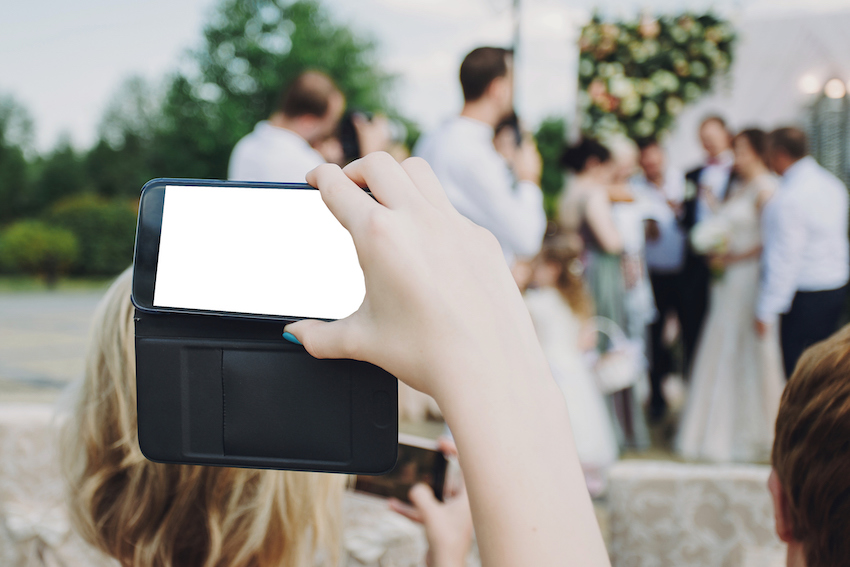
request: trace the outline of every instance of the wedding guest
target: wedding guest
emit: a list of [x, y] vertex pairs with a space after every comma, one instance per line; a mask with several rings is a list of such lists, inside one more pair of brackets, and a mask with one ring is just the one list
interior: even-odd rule
[[777, 181], [766, 165], [767, 134], [759, 129], [742, 130], [734, 139], [736, 179], [727, 198], [711, 217], [697, 223], [692, 233], [693, 246], [699, 252], [708, 255], [715, 273], [708, 314], [694, 362], [688, 398], [682, 417], [676, 444], [677, 452], [690, 459], [720, 462], [761, 462], [767, 460], [773, 440], [773, 427], [784, 382], [777, 328], [761, 337], [756, 334], [753, 324], [760, 272], [759, 258], [762, 250], [761, 227], [761, 212], [776, 190]]
[[[699, 131], [700, 140], [707, 157], [706, 163], [686, 174], [686, 183], [683, 224], [685, 231], [690, 231], [696, 223], [707, 219], [726, 197], [732, 180], [734, 156], [731, 146], [731, 136], [723, 119], [718, 116], [709, 116], [702, 121]], [[688, 248], [683, 274], [684, 298], [680, 321], [682, 330], [685, 364], [685, 377], [689, 376], [693, 364], [697, 345], [708, 307], [710, 279], [711, 279], [708, 258]]]
[[651, 443], [644, 409], [643, 399], [647, 389], [646, 343], [648, 326], [657, 316], [646, 264], [645, 249], [645, 223], [649, 212], [646, 201], [634, 190], [631, 180], [637, 169], [638, 149], [632, 141], [624, 137], [615, 137], [610, 140], [614, 173], [608, 189], [612, 205], [612, 216], [623, 241], [623, 250], [620, 258], [625, 290], [624, 300], [625, 324], [622, 329], [640, 356], [636, 366], [633, 386], [624, 389], [609, 396], [613, 411], [618, 418], [627, 446], [638, 449], [648, 449]]
[[[565, 193], [559, 205], [559, 222], [565, 233], [579, 235], [585, 245], [582, 257], [585, 273], [597, 315], [613, 321], [624, 333], [628, 325], [626, 298], [627, 291], [622, 265], [625, 242], [616, 224], [609, 190], [617, 170], [609, 149], [594, 139], [584, 139], [565, 151], [561, 161], [562, 166], [572, 173]], [[644, 447], [648, 438], [639, 409], [639, 404], [630, 389], [610, 394], [607, 400], [616, 418], [615, 424], [618, 441], [622, 447]], [[607, 351], [611, 346], [607, 340], [601, 340], [600, 345], [601, 351]]]
[[667, 165], [665, 152], [657, 140], [648, 139], [637, 142], [640, 150], [639, 163], [642, 173], [634, 178], [635, 191], [647, 204], [649, 211], [646, 229], [646, 261], [658, 315], [650, 326], [649, 338], [650, 346], [650, 383], [651, 389], [648, 410], [650, 421], [659, 421], [667, 412], [667, 403], [662, 390], [662, 380], [674, 370], [670, 346], [664, 343], [664, 329], [669, 318], [674, 315], [681, 323], [684, 306], [685, 284], [683, 274], [687, 246], [685, 233], [680, 224], [685, 190], [684, 173]]
[[593, 305], [582, 278], [583, 266], [579, 257], [581, 242], [563, 234], [544, 239], [542, 249], [534, 263], [534, 280], [536, 287], [525, 292], [525, 301], [553, 375], [565, 397], [575, 437], [577, 451], [591, 495], [598, 496], [603, 492], [607, 470], [618, 458], [618, 446], [610, 414], [603, 397], [585, 361], [584, 352], [596, 348], [596, 335], [590, 319], [593, 314]]
[[828, 339], [809, 348], [802, 356], [784, 391], [776, 423], [772, 457], [772, 470], [768, 483], [773, 502], [776, 534], [787, 544], [786, 563], [787, 567], [833, 567], [846, 564], [850, 551], [850, 457], [850, 379], [850, 325]]
[[277, 108], [267, 120], [260, 121], [251, 132], [237, 143], [231, 155], [228, 172], [229, 179], [245, 181], [288, 182], [305, 182], [305, 174], [327, 160], [313, 147], [318, 147], [331, 157], [339, 152], [339, 148], [327, 142], [334, 134], [345, 107], [345, 98], [329, 76], [316, 71], [307, 71], [299, 76], [281, 92]]
[[613, 218], [611, 198], [607, 190], [613, 179], [614, 171], [610, 150], [595, 140], [587, 138], [566, 150], [561, 159], [561, 165], [571, 174], [567, 188], [559, 204], [559, 222], [565, 233], [579, 235], [584, 242], [583, 260], [585, 267], [585, 277], [590, 287], [597, 314], [613, 320], [619, 324], [625, 324], [625, 288], [620, 259], [624, 244]]
[[786, 376], [790, 376], [800, 355], [808, 346], [826, 338], [834, 331], [843, 308], [850, 269], [850, 253], [848, 249], [848, 190], [841, 181], [822, 167], [808, 154], [806, 135], [798, 128], [781, 128], [770, 134], [770, 162], [772, 169], [782, 177], [776, 198], [765, 208], [763, 231], [765, 247], [762, 279], [756, 312], [756, 330], [765, 337], [779, 325]]
[[423, 137], [413, 153], [426, 159], [441, 182], [450, 201], [461, 214], [492, 232], [498, 240], [509, 263], [513, 263], [515, 258], [532, 257], [538, 252], [547, 225], [539, 186], [542, 162], [532, 141], [524, 140], [511, 163], [507, 163], [494, 146], [494, 128], [513, 111], [513, 75], [511, 50], [483, 46], [469, 53], [461, 64], [460, 79], [465, 103], [460, 115], [446, 122], [435, 131]]

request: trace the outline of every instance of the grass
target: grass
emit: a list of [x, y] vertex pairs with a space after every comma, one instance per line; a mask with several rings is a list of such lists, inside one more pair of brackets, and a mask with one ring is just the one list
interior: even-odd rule
[[64, 277], [60, 279], [55, 287], [50, 289], [43, 278], [34, 276], [10, 275], [0, 275], [0, 293], [36, 292], [43, 291], [93, 291], [106, 289], [115, 276], [103, 277]]

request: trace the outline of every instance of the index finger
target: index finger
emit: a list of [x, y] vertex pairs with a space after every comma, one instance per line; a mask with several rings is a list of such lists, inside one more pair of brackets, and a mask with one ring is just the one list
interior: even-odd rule
[[359, 219], [365, 218], [373, 208], [381, 206], [355, 183], [335, 164], [323, 164], [309, 172], [306, 177], [308, 183], [318, 189], [323, 200], [331, 212], [349, 232]]

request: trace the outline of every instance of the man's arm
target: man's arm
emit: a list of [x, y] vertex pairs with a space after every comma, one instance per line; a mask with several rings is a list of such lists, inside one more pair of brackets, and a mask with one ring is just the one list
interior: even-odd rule
[[767, 325], [775, 324], [779, 315], [786, 312], [790, 307], [797, 289], [797, 278], [805, 244], [805, 226], [797, 203], [787, 197], [772, 204], [776, 209], [764, 213], [775, 215], [763, 235], [764, 245], [763, 280], [759, 295], [756, 312], [757, 320]]
[[537, 184], [531, 181], [521, 181], [516, 188], [512, 187], [510, 170], [493, 148], [492, 152], [486, 151], [476, 152], [470, 159], [458, 160], [454, 177], [469, 199], [476, 204], [481, 217], [473, 220], [493, 233], [503, 246], [507, 246], [520, 256], [534, 256], [539, 250], [546, 227], [546, 219], [544, 210], [542, 193]]

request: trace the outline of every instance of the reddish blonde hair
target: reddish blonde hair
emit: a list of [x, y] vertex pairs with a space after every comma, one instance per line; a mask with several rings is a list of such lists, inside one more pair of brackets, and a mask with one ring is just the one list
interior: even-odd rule
[[809, 348], [802, 356], [784, 392], [777, 418], [772, 463], [785, 493], [794, 539], [802, 543], [808, 567], [832, 567], [845, 564], [850, 560], [850, 324], [830, 338]]

